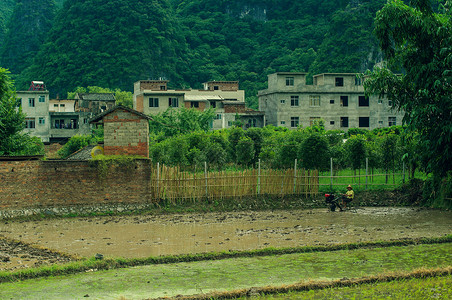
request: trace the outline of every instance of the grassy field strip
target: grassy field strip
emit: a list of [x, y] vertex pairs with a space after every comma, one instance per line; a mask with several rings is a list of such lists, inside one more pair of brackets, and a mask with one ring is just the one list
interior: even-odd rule
[[153, 265], [84, 273], [71, 275], [34, 279], [18, 282], [0, 284], [0, 299], [86, 299], [84, 295], [89, 295], [91, 299], [114, 299], [123, 296], [128, 299], [155, 298], [165, 296], [186, 295], [242, 289], [263, 286], [277, 286], [297, 283], [301, 281], [314, 280], [330, 281], [345, 278], [356, 278], [381, 274], [386, 272], [409, 271], [420, 268], [448, 267], [452, 259], [452, 242], [442, 244], [401, 246], [385, 248], [346, 250], [327, 252], [304, 253], [207, 261]]
[[[379, 280], [371, 283], [364, 283], [347, 285], [347, 282], [339, 281], [333, 283], [317, 289], [302, 289], [302, 286], [286, 289], [283, 287], [278, 291], [267, 294], [263, 294], [254, 298], [259, 300], [298, 299], [314, 299], [318, 300], [343, 299], [411, 299], [415, 300], [436, 299], [452, 299], [452, 275], [438, 276], [429, 277], [424, 273], [423, 278], [418, 278], [419, 272], [405, 274], [403, 279], [387, 278], [391, 280], [385, 281], [384, 277], [380, 276]], [[206, 294], [196, 298], [195, 296], [189, 297], [178, 298], [178, 300], [225, 299], [225, 295], [213, 295]], [[262, 291], [256, 290], [249, 290], [242, 292], [242, 295], [254, 295], [259, 292], [268, 292], [268, 288], [264, 288]], [[246, 296], [231, 293], [228, 295], [236, 299], [247, 299]], [[448, 273], [452, 274], [452, 267], [448, 267]], [[431, 272], [436, 273], [437, 269]], [[343, 286], [338, 287], [339, 284]], [[412, 275], [412, 277], [406, 277]]]

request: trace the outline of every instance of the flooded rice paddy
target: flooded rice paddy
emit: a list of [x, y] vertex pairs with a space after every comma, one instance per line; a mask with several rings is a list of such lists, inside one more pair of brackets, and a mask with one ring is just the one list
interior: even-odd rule
[[[452, 233], [452, 212], [448, 211], [395, 207], [367, 207], [345, 212], [330, 212], [325, 209], [255, 212], [239, 212], [192, 214], [117, 216], [54, 219], [35, 221], [0, 221], [0, 236], [78, 256], [94, 256], [97, 252], [109, 257], [143, 257], [174, 254], [196, 253], [217, 251], [258, 249], [270, 247], [283, 247], [315, 245], [425, 237], [439, 237]], [[10, 261], [0, 261], [0, 269], [18, 268], [25, 263], [11, 253], [5, 253], [11, 256]], [[0, 249], [0, 254], [9, 250]]]

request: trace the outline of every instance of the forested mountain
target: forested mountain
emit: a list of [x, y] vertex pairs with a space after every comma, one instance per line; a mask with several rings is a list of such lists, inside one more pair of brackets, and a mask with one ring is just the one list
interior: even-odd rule
[[17, 0], [17, 3], [11, 16], [7, 26], [7, 30], [0, 51], [0, 66], [7, 66], [12, 73], [17, 74], [29, 66], [33, 60], [47, 36], [48, 31], [52, 28], [52, 24], [56, 12], [56, 8], [54, 0], [40, 0], [38, 6], [35, 0]]
[[4, 0], [0, 1], [0, 49], [2, 45], [4, 40], [4, 35], [6, 31], [6, 24], [8, 20], [9, 20], [15, 5], [15, 0]]
[[358, 72], [371, 68], [380, 56], [376, 41], [372, 34], [373, 20], [376, 12], [387, 1], [383, 0], [258, 0], [166, 0], [162, 1], [92, 0], [68, 0], [59, 11], [45, 42], [29, 68], [20, 70], [15, 84], [19, 89], [26, 88], [30, 80], [44, 80], [52, 93], [57, 93], [64, 97], [66, 92], [73, 90], [78, 86], [94, 85], [114, 89], [132, 90], [134, 81], [142, 79], [153, 79], [164, 78], [170, 80], [170, 86], [200, 88], [202, 83], [209, 80], [239, 80], [241, 88], [246, 90], [248, 104], [257, 108], [257, 91], [266, 88], [267, 74], [279, 71], [303, 71], [312, 74], [326, 72]]

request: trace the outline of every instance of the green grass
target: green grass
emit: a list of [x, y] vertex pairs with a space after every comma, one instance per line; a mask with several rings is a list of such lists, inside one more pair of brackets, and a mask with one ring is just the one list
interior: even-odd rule
[[421, 300], [428, 299], [452, 299], [452, 275], [447, 276], [424, 278], [415, 278], [386, 282], [382, 282], [337, 288], [315, 289], [307, 291], [282, 293], [279, 294], [256, 297], [255, 299], [267, 300], [274, 299], [274, 300], [281, 299], [417, 299]]
[[129, 299], [154, 298], [154, 297], [196, 294], [218, 291], [227, 291], [254, 287], [290, 285], [302, 281], [318, 280], [326, 281], [384, 274], [390, 272], [410, 271], [420, 268], [448, 267], [452, 259], [452, 242], [442, 244], [399, 246], [384, 248], [363, 249], [264, 256], [244, 257], [227, 259], [152, 265], [100, 271], [90, 270], [78, 274], [41, 278], [0, 284], [0, 299], [78, 299], [86, 295], [96, 299], [113, 299], [123, 296]]
[[10, 272], [6, 271], [0, 272], [0, 282], [4, 282], [50, 276], [54, 276], [84, 272], [91, 269], [101, 270], [123, 268], [137, 266], [156, 264], [164, 264], [213, 260], [217, 260], [233, 258], [252, 257], [278, 255], [300, 253], [318, 253], [344, 250], [367, 249], [397, 246], [403, 246], [425, 244], [429, 244], [452, 243], [452, 235], [436, 238], [407, 239], [388, 241], [384, 241], [353, 243], [319, 246], [308, 246], [284, 248], [269, 248], [246, 251], [231, 251], [193, 254], [164, 256], [141, 258], [109, 258], [102, 260], [96, 260], [94, 257], [89, 259], [83, 259], [66, 264], [60, 265], [42, 266], [38, 268], [33, 268]]
[[[370, 175], [370, 170], [367, 179], [367, 186], [366, 183], [366, 178], [365, 169], [358, 171], [356, 171], [356, 177], [353, 170], [349, 169], [336, 171], [333, 177], [333, 190], [338, 191], [345, 192], [347, 186], [351, 184], [355, 190], [391, 190], [402, 185], [403, 183], [403, 174], [400, 170], [393, 174], [392, 171], [388, 176], [387, 183], [386, 181], [385, 170], [373, 170], [373, 176]], [[330, 171], [326, 171], [324, 172], [319, 172], [319, 184], [321, 190], [330, 190], [331, 180]], [[427, 178], [424, 173], [416, 172], [414, 178], [425, 180]], [[409, 175], [408, 171], [405, 171], [405, 183], [409, 181]]]

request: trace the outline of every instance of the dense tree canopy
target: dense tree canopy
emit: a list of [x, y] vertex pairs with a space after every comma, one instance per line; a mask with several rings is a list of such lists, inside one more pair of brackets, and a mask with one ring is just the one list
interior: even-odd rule
[[[257, 91], [266, 88], [267, 74], [279, 71], [303, 71], [312, 73], [335, 72], [359, 72], [371, 67], [380, 58], [376, 39], [371, 35], [374, 14], [382, 5], [384, 1], [312, 0], [291, 1], [287, 0], [223, 0], [219, 1], [207, 0], [128, 1], [124, 0], [76, 0], [66, 1], [53, 23], [53, 27], [30, 68], [14, 71], [18, 89], [24, 89], [30, 80], [44, 80], [53, 96], [65, 97], [65, 93], [79, 86], [100, 86], [114, 90], [131, 91], [135, 80], [167, 78], [171, 87], [200, 88], [203, 82], [211, 80], [239, 80], [241, 89], [245, 89], [247, 105], [257, 109]], [[16, 47], [17, 42], [11, 37], [10, 48]], [[36, 0], [39, 7], [48, 0]], [[64, 0], [57, 0], [57, 8]], [[25, 28], [18, 36], [24, 36]]]
[[30, 65], [38, 52], [41, 46], [47, 37], [48, 32], [52, 26], [53, 21], [56, 12], [56, 8], [54, 0], [40, 0], [38, 6], [35, 0], [18, 0], [7, 26], [4, 41], [0, 47], [0, 65], [7, 68], [13, 73], [19, 73]]
[[24, 73], [24, 82], [33, 78], [39, 78], [45, 81], [51, 92], [63, 94], [80, 86], [90, 86], [95, 85], [113, 89], [131, 90], [134, 81], [139, 79], [156, 78], [162, 77], [173, 80], [178, 81], [177, 62], [181, 56], [178, 52], [183, 40], [180, 36], [174, 21], [170, 4], [166, 1], [136, 1], [118, 0], [112, 1], [90, 0], [66, 1], [56, 18], [48, 40], [43, 46], [34, 63], [28, 71]]
[[[405, 121], [412, 131], [419, 133], [419, 141], [421, 149], [418, 153], [421, 157], [426, 170], [440, 176], [444, 176], [451, 168], [452, 160], [452, 21], [449, 1], [443, 2], [439, 13], [435, 13], [429, 0], [412, 1], [413, 7], [405, 4], [399, 0], [390, 0], [377, 15], [375, 33], [380, 41], [381, 47], [388, 62], [388, 68], [377, 68], [365, 82], [365, 86], [369, 92], [383, 94], [393, 101], [396, 108], [405, 111]], [[401, 74], [394, 74], [391, 70], [401, 70]]]

